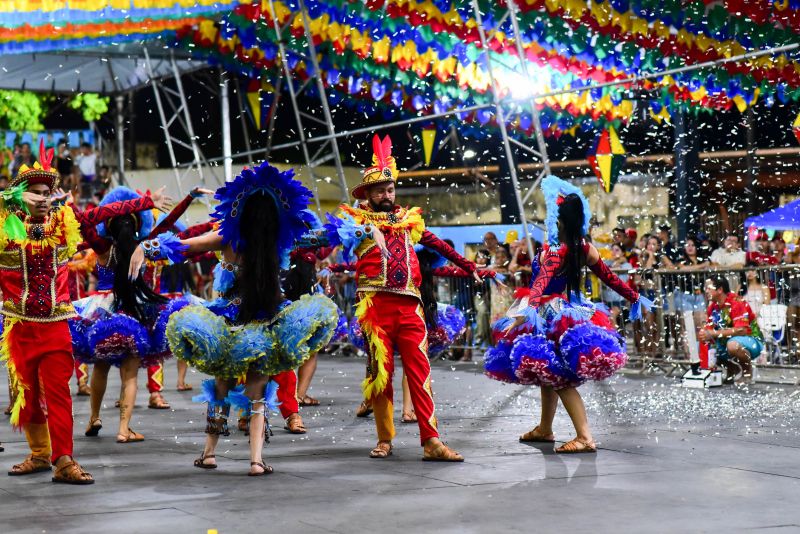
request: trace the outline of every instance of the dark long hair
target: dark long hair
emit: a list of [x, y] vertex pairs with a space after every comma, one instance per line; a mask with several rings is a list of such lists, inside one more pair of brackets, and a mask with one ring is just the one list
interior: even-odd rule
[[570, 194], [565, 197], [558, 210], [559, 236], [561, 243], [567, 245], [567, 251], [564, 269], [567, 281], [567, 289], [570, 296], [573, 291], [580, 292], [583, 269], [586, 263], [582, 242], [584, 236], [583, 227], [585, 221], [583, 203], [577, 194]]
[[146, 305], [167, 303], [167, 299], [157, 294], [147, 284], [139, 273], [134, 281], [129, 280], [128, 274], [131, 256], [138, 245], [136, 238], [137, 225], [136, 218], [130, 215], [114, 217], [108, 224], [109, 234], [114, 242], [114, 275], [113, 292], [115, 300], [115, 307], [139, 321], [147, 321]]
[[275, 202], [268, 194], [255, 194], [248, 199], [241, 215], [240, 230], [242, 239], [245, 244], [240, 251], [242, 272], [238, 280], [236, 289], [242, 300], [239, 315], [240, 322], [249, 322], [261, 318], [260, 314], [265, 314], [265, 318], [271, 318], [277, 311], [282, 299], [280, 287], [280, 274], [277, 241], [280, 223]]
[[305, 261], [299, 257], [292, 260], [292, 265], [284, 280], [283, 288], [285, 297], [292, 301], [296, 301], [303, 295], [311, 293], [313, 288], [316, 283], [316, 272], [315, 265]]
[[439, 257], [436, 254], [426, 249], [424, 249], [417, 253], [421, 275], [420, 294], [422, 300], [425, 319], [429, 330], [434, 329], [438, 327], [437, 303], [436, 299], [433, 276], [433, 265]]

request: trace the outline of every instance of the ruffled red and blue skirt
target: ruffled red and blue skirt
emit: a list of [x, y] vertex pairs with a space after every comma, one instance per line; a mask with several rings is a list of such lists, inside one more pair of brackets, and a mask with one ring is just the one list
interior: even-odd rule
[[[604, 380], [610, 377], [625, 365], [627, 357], [624, 339], [616, 330], [609, 319], [607, 310], [602, 306], [574, 296], [570, 302], [564, 294], [546, 295], [538, 307], [529, 307], [525, 289], [517, 292], [517, 299], [505, 318], [499, 320], [492, 326], [495, 345], [485, 353], [484, 373], [495, 380], [526, 385], [550, 386], [556, 389], [578, 386], [589, 380]], [[506, 334], [506, 330], [520, 314], [526, 318], [525, 322]]]

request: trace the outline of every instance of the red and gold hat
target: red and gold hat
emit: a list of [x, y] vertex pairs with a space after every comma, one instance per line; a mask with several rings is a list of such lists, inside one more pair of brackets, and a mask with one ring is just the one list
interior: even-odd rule
[[10, 182], [10, 186], [16, 186], [23, 182], [27, 182], [29, 187], [36, 184], [45, 184], [53, 191], [58, 187], [60, 180], [60, 175], [51, 165], [53, 160], [54, 152], [52, 148], [45, 150], [44, 139], [40, 140], [39, 156], [40, 162], [35, 162], [31, 168], [26, 165], [22, 165], [19, 170], [18, 175]]
[[373, 153], [372, 166], [365, 170], [361, 183], [354, 188], [351, 193], [354, 198], [361, 200], [366, 198], [366, 190], [373, 185], [390, 182], [396, 182], [398, 175], [395, 159], [391, 154], [392, 144], [388, 134], [382, 141], [377, 134], [373, 138]]

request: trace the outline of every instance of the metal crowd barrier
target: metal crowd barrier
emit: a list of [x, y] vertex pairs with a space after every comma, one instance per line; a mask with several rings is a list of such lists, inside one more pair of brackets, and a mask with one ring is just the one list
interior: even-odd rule
[[[647, 315], [643, 321], [634, 323], [628, 321], [630, 305], [601, 283], [587, 283], [587, 293], [594, 301], [606, 304], [628, 343], [629, 367], [644, 373], [662, 373], [669, 376], [678, 376], [698, 358], [697, 349], [690, 350], [689, 339], [694, 338], [686, 328], [700, 329], [706, 322], [707, 302], [703, 291], [705, 282], [712, 274], [721, 274], [727, 277], [733, 291], [737, 292], [751, 304], [765, 339], [765, 349], [756, 361], [757, 367], [764, 368], [800, 370], [800, 264], [732, 269], [672, 270], [625, 270], [616, 272], [625, 279], [633, 278], [637, 289], [656, 303], [653, 313]], [[451, 348], [451, 353], [457, 357], [469, 350], [477, 360], [491, 343], [490, 327], [494, 319], [503, 315], [513, 299], [514, 288], [528, 285], [529, 279], [525, 272], [506, 277], [507, 288], [501, 288], [489, 281], [478, 283], [468, 278], [436, 278], [437, 301], [455, 306], [465, 313], [469, 326], [463, 338]], [[352, 313], [353, 288], [340, 287], [333, 281], [336, 302], [350, 317]], [[760, 299], [756, 299], [756, 280], [760, 285]], [[748, 271], [751, 277], [748, 285]]]

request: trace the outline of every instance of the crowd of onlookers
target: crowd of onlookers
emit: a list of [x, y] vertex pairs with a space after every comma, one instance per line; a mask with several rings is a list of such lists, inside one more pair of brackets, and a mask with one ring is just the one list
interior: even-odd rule
[[[110, 187], [112, 178], [110, 166], [98, 164], [98, 155], [90, 143], [84, 142], [78, 147], [70, 149], [65, 141], [60, 141], [54, 148], [54, 165], [62, 178], [61, 188], [74, 192], [76, 198], [84, 204], [96, 204]], [[9, 180], [15, 178], [23, 165], [32, 166], [39, 159], [32, 151], [31, 143], [26, 142], [14, 145], [12, 149], [5, 150], [0, 158], [0, 190], [5, 189]]]

